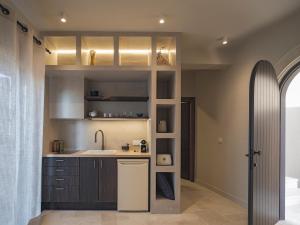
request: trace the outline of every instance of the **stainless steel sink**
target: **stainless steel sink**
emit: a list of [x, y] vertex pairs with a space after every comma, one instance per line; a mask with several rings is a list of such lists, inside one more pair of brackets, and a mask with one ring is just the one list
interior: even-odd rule
[[87, 150], [83, 152], [80, 154], [87, 155], [101, 155], [116, 154], [117, 150]]

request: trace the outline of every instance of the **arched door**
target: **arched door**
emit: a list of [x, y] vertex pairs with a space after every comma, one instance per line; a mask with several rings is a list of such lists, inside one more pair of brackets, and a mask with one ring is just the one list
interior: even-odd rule
[[255, 66], [252, 72], [250, 87], [250, 110], [249, 150], [249, 225], [274, 225], [279, 219], [279, 203], [280, 183], [279, 179], [280, 165], [280, 91], [275, 71], [271, 63], [267, 61], [259, 61]]

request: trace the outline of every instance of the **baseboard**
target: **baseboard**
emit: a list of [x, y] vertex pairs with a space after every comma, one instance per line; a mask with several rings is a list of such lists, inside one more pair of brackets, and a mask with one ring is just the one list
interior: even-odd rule
[[248, 208], [248, 203], [241, 199], [226, 192], [225, 192], [217, 187], [214, 186], [204, 182], [202, 182], [198, 180], [194, 181], [198, 184], [199, 184], [215, 192], [232, 201], [238, 204], [244, 208]]
[[59, 202], [61, 203], [55, 202], [42, 202], [42, 211], [45, 210], [116, 210], [117, 208], [117, 203], [113, 202], [87, 202], [89, 203], [83, 202]]

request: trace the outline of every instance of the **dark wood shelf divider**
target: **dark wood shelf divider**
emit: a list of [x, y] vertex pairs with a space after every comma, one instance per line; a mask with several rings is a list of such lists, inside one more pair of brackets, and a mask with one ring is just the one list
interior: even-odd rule
[[147, 102], [149, 98], [149, 97], [129, 96], [113, 96], [109, 97], [91, 96], [85, 96], [85, 100], [90, 101], [105, 101], [110, 102], [108, 101], [117, 102]]

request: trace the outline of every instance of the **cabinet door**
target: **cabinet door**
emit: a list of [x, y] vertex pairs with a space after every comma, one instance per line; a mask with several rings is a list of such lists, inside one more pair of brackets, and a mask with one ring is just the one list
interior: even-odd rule
[[98, 199], [98, 192], [99, 174], [98, 169], [99, 171], [99, 161], [97, 158], [93, 157], [94, 158], [80, 158], [80, 201], [87, 202], [96, 202]]
[[56, 77], [54, 76], [49, 78], [49, 112], [50, 118], [55, 119], [84, 119], [84, 80], [83, 76], [78, 75], [76, 76], [64, 76]]
[[99, 162], [100, 166], [99, 171], [99, 201], [102, 202], [117, 202], [117, 162], [116, 158], [101, 158]]

